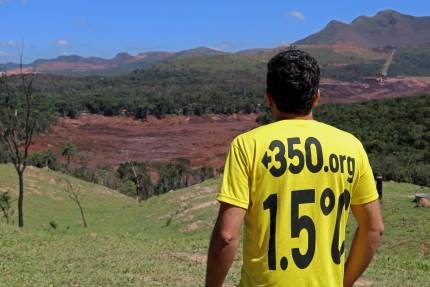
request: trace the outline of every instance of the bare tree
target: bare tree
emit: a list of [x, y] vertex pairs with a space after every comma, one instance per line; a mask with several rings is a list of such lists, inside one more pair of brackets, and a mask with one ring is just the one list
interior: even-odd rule
[[136, 186], [136, 198], [138, 202], [141, 202], [142, 198], [143, 185], [142, 180], [142, 176], [137, 174], [135, 166], [133, 162], [129, 158], [128, 152], [126, 152], [126, 157], [127, 161], [131, 168], [133, 175], [133, 180]]
[[[19, 182], [18, 209], [18, 223], [19, 227], [24, 227], [24, 213], [23, 209], [24, 197], [24, 173], [26, 169], [30, 146], [37, 123], [38, 118], [35, 114], [34, 109], [33, 84], [36, 73], [25, 74], [23, 70], [22, 55], [19, 73], [19, 86], [18, 95], [14, 94], [11, 89], [7, 72], [2, 73], [0, 79], [0, 83], [3, 88], [4, 98], [4, 103], [1, 104], [0, 119], [0, 142], [4, 144], [17, 173]], [[19, 95], [24, 96], [22, 103], [18, 99]]]
[[73, 185], [67, 178], [66, 181], [66, 187], [65, 191], [70, 199], [77, 205], [80, 211], [83, 226], [86, 227], [87, 227], [87, 223], [84, 212], [81, 202], [82, 197], [81, 190], [79, 186], [73, 186]]

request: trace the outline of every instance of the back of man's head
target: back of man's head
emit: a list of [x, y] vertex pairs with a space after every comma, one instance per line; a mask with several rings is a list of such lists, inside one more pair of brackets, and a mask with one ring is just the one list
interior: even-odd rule
[[320, 69], [316, 60], [308, 54], [300, 50], [292, 49], [281, 51], [268, 62], [267, 83], [267, 92], [272, 98], [278, 110], [287, 114], [300, 115], [306, 115], [310, 113], [312, 109], [312, 103], [317, 94], [320, 78]]

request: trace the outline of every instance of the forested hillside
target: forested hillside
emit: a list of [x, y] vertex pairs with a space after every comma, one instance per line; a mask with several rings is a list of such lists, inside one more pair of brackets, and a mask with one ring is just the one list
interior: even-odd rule
[[425, 76], [429, 76], [430, 70], [430, 44], [417, 47], [412, 47], [400, 48], [397, 52], [395, 56], [392, 64], [390, 68], [390, 74], [393, 75], [405, 76], [410, 75]]
[[343, 104], [325, 105], [318, 108], [315, 114], [316, 119], [333, 125], [356, 135], [364, 144], [367, 151], [375, 173], [383, 175], [386, 180], [409, 182], [422, 185], [430, 186], [430, 96], [423, 95], [409, 98], [399, 98], [353, 104]]
[[[263, 103], [265, 87], [266, 64], [273, 52], [262, 52], [262, 54], [254, 57], [239, 55], [223, 55], [208, 57], [179, 59], [159, 64], [147, 69], [141, 69], [122, 76], [110, 77], [95, 76], [79, 78], [39, 74], [35, 82], [35, 91], [48, 97], [56, 110], [60, 114], [74, 117], [84, 110], [109, 116], [123, 114], [143, 119], [150, 114], [160, 117], [166, 114], [192, 114], [196, 115], [214, 113], [230, 114], [235, 113], [248, 113], [258, 111]], [[365, 77], [375, 77], [381, 70], [385, 61], [375, 54], [365, 55], [371, 60], [365, 60], [365, 56], [350, 51], [342, 53], [325, 49], [308, 48], [309, 52], [314, 54], [320, 61], [323, 77], [355, 82]], [[426, 50], [417, 50], [411, 51], [401, 50], [393, 63], [393, 73], [404, 75], [428, 75], [430, 52]], [[354, 98], [354, 91], [346, 92], [342, 90], [348, 87], [348, 83], [338, 82], [339, 91], [329, 88], [326, 93], [331, 93], [330, 97], [341, 102], [343, 97]], [[372, 87], [369, 94], [385, 87]], [[411, 92], [421, 89], [418, 85], [411, 88]], [[332, 62], [337, 57], [340, 62]]]
[[[402, 182], [409, 182], [430, 187], [430, 95], [422, 95], [417, 97], [388, 99], [351, 104], [334, 104], [318, 106], [314, 114], [316, 120], [330, 124], [341, 129], [352, 133], [362, 141], [368, 153], [375, 175], [383, 175], [385, 180], [392, 180]], [[270, 114], [261, 114], [257, 120], [261, 123], [268, 123], [272, 120]]]

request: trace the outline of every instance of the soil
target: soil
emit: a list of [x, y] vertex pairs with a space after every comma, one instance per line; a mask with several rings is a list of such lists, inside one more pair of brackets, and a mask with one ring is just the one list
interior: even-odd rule
[[[61, 148], [65, 143], [70, 142], [75, 144], [80, 155], [84, 155], [88, 160], [88, 165], [94, 167], [100, 165], [111, 165], [115, 166], [128, 161], [153, 161], [168, 162], [180, 157], [190, 159], [194, 167], [207, 165], [217, 168], [222, 167], [231, 141], [236, 135], [256, 127], [256, 114], [227, 116], [217, 115], [198, 117], [168, 116], [161, 120], [151, 117], [144, 121], [138, 121], [131, 118], [121, 117], [106, 117], [99, 115], [91, 115], [85, 114], [76, 119], [60, 118], [49, 133], [43, 134], [36, 138], [32, 147], [31, 151], [43, 151], [51, 148], [61, 159]], [[74, 164], [78, 164], [80, 160], [78, 155], [73, 158]]]
[[430, 89], [430, 77], [395, 77], [386, 79], [378, 78], [367, 78], [352, 82], [347, 82], [330, 79], [321, 79], [321, 102], [324, 103], [349, 103], [353, 102], [394, 97], [409, 96], [422, 92], [429, 93]]
[[[222, 167], [231, 141], [236, 135], [256, 127], [256, 114], [246, 115], [209, 115], [200, 117], [194, 116], [168, 116], [161, 120], [151, 117], [144, 121], [139, 121], [124, 117], [106, 117], [99, 115], [82, 114], [78, 119], [60, 118], [49, 134], [44, 134], [35, 139], [32, 151], [43, 151], [50, 148], [61, 158], [61, 148], [65, 143], [70, 142], [76, 145], [80, 155], [84, 155], [88, 159], [88, 166], [109, 165], [117, 166], [128, 161], [155, 161], [168, 162], [180, 157], [190, 159], [194, 167], [207, 165], [217, 168]], [[398, 77], [386, 79], [370, 78], [352, 82], [344, 82], [331, 79], [321, 79], [321, 103], [353, 102], [392, 97], [406, 96], [430, 91], [430, 77], [413, 78]], [[79, 156], [74, 156], [73, 164], [79, 164]]]

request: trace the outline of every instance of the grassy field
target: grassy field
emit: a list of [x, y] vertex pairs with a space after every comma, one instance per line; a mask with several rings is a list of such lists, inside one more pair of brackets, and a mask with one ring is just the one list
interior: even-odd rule
[[[102, 187], [69, 178], [73, 184], [82, 188], [84, 195], [82, 202], [86, 212], [89, 228], [81, 228], [79, 212], [64, 192], [66, 176], [51, 171], [29, 168], [26, 179], [27, 191], [25, 202], [25, 227], [22, 231], [12, 225], [0, 224], [0, 286], [203, 286], [207, 246], [210, 233], [216, 215], [217, 205], [214, 198], [219, 185], [219, 180], [210, 180], [198, 185], [159, 196], [139, 204], [134, 200]], [[386, 229], [381, 249], [372, 265], [357, 286], [430, 286], [430, 238], [429, 233], [430, 209], [413, 208], [411, 198], [415, 193], [424, 192], [419, 187], [406, 184], [386, 183], [383, 207]], [[12, 166], [0, 165], [0, 191], [16, 190], [16, 179]], [[239, 252], [226, 286], [233, 286], [238, 282], [241, 256]], [[348, 237], [352, 236], [353, 224], [351, 220]], [[49, 225], [52, 220], [58, 225], [55, 230]]]

